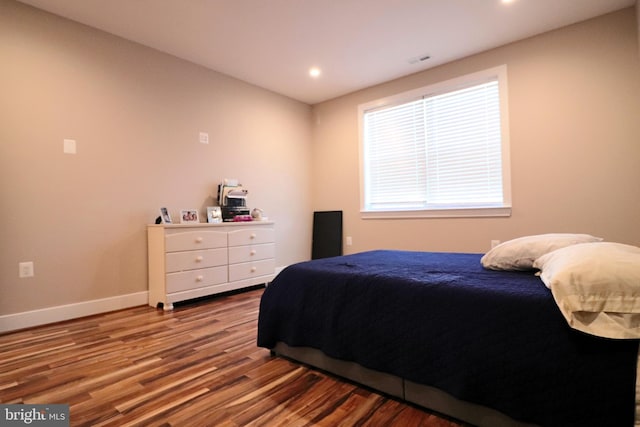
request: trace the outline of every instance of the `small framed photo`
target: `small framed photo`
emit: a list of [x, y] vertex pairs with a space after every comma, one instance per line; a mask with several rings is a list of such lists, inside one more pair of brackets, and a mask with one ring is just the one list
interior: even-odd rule
[[207, 222], [210, 223], [218, 223], [222, 222], [222, 217], [221, 208], [218, 206], [214, 206], [212, 207], [207, 207]]
[[161, 214], [160, 218], [162, 223], [171, 224], [172, 222], [170, 215], [166, 207], [161, 207], [160, 210]]
[[197, 209], [187, 209], [185, 210], [181, 210], [180, 215], [180, 223], [199, 223], [199, 217]]

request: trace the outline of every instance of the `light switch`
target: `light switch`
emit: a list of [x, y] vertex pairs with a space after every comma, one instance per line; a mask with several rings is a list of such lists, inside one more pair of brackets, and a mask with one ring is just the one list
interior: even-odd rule
[[34, 275], [34, 263], [31, 261], [27, 262], [20, 262], [19, 265], [19, 278], [26, 278], [33, 277]]
[[76, 154], [76, 141], [71, 139], [64, 139], [63, 146], [63, 152], [66, 154]]

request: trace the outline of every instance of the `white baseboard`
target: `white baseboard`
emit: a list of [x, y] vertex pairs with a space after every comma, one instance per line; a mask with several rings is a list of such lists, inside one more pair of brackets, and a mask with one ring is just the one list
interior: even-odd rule
[[0, 316], [0, 333], [72, 319], [142, 305], [148, 304], [148, 291], [135, 293], [71, 304]]

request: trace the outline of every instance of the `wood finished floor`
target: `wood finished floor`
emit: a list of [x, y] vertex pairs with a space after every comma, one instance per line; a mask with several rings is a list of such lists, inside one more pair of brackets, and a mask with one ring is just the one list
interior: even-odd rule
[[163, 312], [146, 306], [0, 335], [0, 403], [70, 404], [71, 426], [362, 426], [418, 426], [455, 427], [463, 425], [323, 373], [281, 358], [271, 357], [269, 351], [256, 346], [256, 332], [259, 303], [263, 288], [176, 307], [173, 312]]

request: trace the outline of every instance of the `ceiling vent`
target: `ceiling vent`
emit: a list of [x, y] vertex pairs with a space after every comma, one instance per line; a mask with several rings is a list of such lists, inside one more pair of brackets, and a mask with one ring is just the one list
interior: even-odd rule
[[407, 61], [411, 64], [414, 64], [426, 61], [426, 60], [430, 59], [430, 55], [422, 55], [414, 57], [408, 59]]

